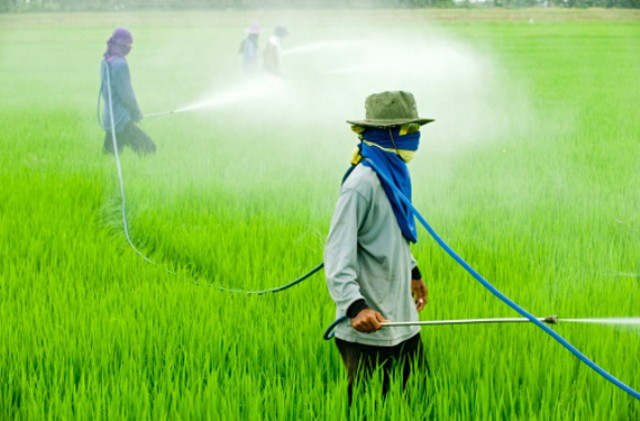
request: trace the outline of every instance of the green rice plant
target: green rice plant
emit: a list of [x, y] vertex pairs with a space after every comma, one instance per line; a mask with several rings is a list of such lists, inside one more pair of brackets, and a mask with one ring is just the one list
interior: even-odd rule
[[[636, 81], [640, 63], [638, 14], [628, 10], [439, 10], [296, 12], [256, 11], [0, 15], [0, 146], [0, 321], [0, 419], [348, 419], [404, 419], [501, 420], [638, 419], [640, 403], [592, 371], [531, 323], [425, 327], [421, 331], [431, 371], [414, 373], [403, 393], [396, 377], [385, 400], [380, 399], [381, 381], [376, 377], [348, 411], [346, 378], [337, 348], [320, 337], [336, 315], [321, 273], [282, 293], [259, 295], [232, 293], [225, 289], [262, 290], [288, 283], [321, 262], [324, 241], [342, 177], [357, 141], [343, 120], [361, 116], [364, 96], [374, 90], [403, 88], [417, 93], [420, 112], [437, 120], [424, 128], [420, 152], [411, 165], [416, 207], [450, 245], [496, 287], [537, 316], [558, 315], [560, 323], [553, 328], [601, 366], [637, 390], [640, 386], [637, 358], [640, 342], [637, 327], [562, 322], [563, 318], [638, 317], [638, 199], [637, 136], [640, 125], [633, 108], [640, 89]], [[119, 182], [113, 157], [101, 154], [103, 133], [96, 120], [99, 63], [106, 39], [115, 26], [129, 26], [136, 40], [129, 61], [138, 100], [146, 113], [174, 110], [235, 92], [252, 94], [218, 106], [142, 119], [141, 126], [159, 144], [156, 155], [142, 158], [125, 149], [120, 157], [126, 200], [126, 218], [134, 245], [156, 264], [149, 264], [131, 249], [124, 236]], [[460, 267], [422, 231], [413, 250], [429, 286], [429, 305], [420, 317], [426, 320], [516, 316]], [[264, 27], [289, 22], [291, 36], [285, 40], [287, 80], [256, 93], [242, 80], [237, 48], [244, 26], [259, 14]], [[371, 38], [396, 73], [370, 60]]]

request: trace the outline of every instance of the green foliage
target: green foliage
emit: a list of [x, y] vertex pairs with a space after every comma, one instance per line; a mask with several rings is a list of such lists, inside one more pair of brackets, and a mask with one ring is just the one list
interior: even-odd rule
[[[155, 13], [0, 15], [0, 147], [0, 419], [347, 419], [345, 374], [335, 345], [320, 338], [336, 312], [320, 274], [283, 293], [260, 296], [221, 292], [218, 287], [259, 289], [283, 285], [319, 263], [341, 176], [355, 141], [343, 120], [360, 116], [364, 96], [357, 90], [345, 97], [318, 75], [316, 54], [287, 56], [289, 84], [303, 90], [290, 96], [273, 93], [205, 110], [144, 119], [140, 125], [159, 143], [156, 156], [141, 159], [126, 149], [121, 157], [127, 200], [127, 217], [135, 244], [158, 264], [145, 263], [127, 244], [123, 235], [118, 181], [113, 157], [101, 155], [102, 132], [95, 118], [99, 63], [105, 39], [116, 24], [131, 27], [136, 40], [129, 60], [137, 96], [145, 112], [168, 110], [239, 83], [236, 43], [253, 12]], [[305, 46], [331, 36], [348, 38], [355, 28], [368, 37], [372, 28], [388, 37], [425, 44], [464, 68], [447, 67], [447, 83], [433, 88], [428, 79], [438, 60], [419, 68], [419, 109], [437, 120], [425, 129], [419, 156], [411, 163], [415, 203], [440, 234], [491, 282], [534, 314], [564, 317], [638, 317], [639, 176], [637, 165], [639, 123], [633, 106], [639, 97], [640, 33], [636, 15], [583, 11], [414, 11], [291, 14], [291, 46]], [[640, 404], [582, 364], [533, 325], [502, 325], [424, 327], [422, 334], [432, 373], [415, 373], [404, 395], [395, 381], [387, 401], [380, 401], [378, 380], [354, 403], [351, 419], [563, 420], [586, 419], [630, 420], [640, 418]], [[477, 284], [421, 231], [414, 253], [430, 288], [425, 320], [510, 316], [514, 314]], [[636, 390], [640, 387], [638, 328], [561, 323], [554, 328], [596, 362]], [[491, 61], [490, 73], [467, 65], [471, 56]], [[338, 89], [371, 88], [376, 80], [352, 80]], [[338, 65], [365, 60], [350, 48]], [[284, 15], [264, 12], [265, 27], [279, 21]], [[478, 73], [483, 84], [463, 84]], [[475, 96], [481, 100], [476, 108], [467, 108]], [[443, 85], [461, 84], [460, 92]], [[449, 91], [463, 98], [444, 98]]]

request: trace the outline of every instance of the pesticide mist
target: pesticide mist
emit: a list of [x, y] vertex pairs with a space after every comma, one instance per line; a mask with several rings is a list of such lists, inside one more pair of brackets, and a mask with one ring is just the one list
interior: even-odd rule
[[[307, 16], [304, 21], [311, 25], [291, 26], [291, 35], [283, 40], [280, 77], [260, 73], [251, 78], [243, 74], [240, 56], [232, 49], [215, 59], [224, 63], [210, 64], [214, 59], [205, 57], [195, 44], [191, 53], [182, 46], [193, 44], [182, 39], [162, 50], [162, 67], [174, 77], [181, 71], [190, 79], [191, 101], [179, 90], [164, 94], [163, 103], [169, 98], [184, 98], [162, 114], [142, 121], [149, 130], [161, 132], [169, 141], [168, 148], [174, 148], [175, 167], [164, 166], [154, 171], [164, 172], [173, 183], [162, 187], [180, 190], [189, 184], [223, 183], [244, 190], [298, 180], [301, 174], [333, 174], [337, 180], [346, 167], [358, 140], [345, 120], [365, 118], [364, 99], [372, 93], [390, 90], [407, 90], [415, 95], [419, 116], [436, 120], [423, 128], [424, 146], [432, 155], [419, 154], [411, 170], [437, 172], [438, 177], [447, 178], [453, 167], [447, 163], [514, 133], [518, 127], [514, 124], [529, 114], [524, 89], [506, 76], [506, 72], [488, 48], [477, 47], [451, 34], [426, 25], [417, 30], [395, 26], [381, 30], [372, 23], [361, 24], [356, 36], [348, 25], [334, 28], [328, 33], [317, 32], [313, 19]], [[212, 172], [210, 161], [213, 154], [225, 154], [235, 164], [227, 169], [219, 166]], [[165, 57], [171, 54], [193, 61], [191, 67], [184, 64], [178, 67]], [[213, 77], [205, 68], [225, 68]], [[238, 177], [238, 168], [252, 167], [251, 171]], [[421, 159], [433, 159], [428, 165], [420, 165]]]
[[[204, 113], [224, 110], [226, 116], [239, 120], [256, 127], [264, 126], [268, 130], [274, 121], [282, 122], [278, 129], [311, 139], [318, 138], [322, 142], [309, 142], [305, 146], [311, 157], [331, 147], [340, 147], [349, 133], [345, 120], [364, 118], [364, 100], [369, 94], [386, 90], [407, 90], [415, 95], [420, 115], [437, 121], [426, 129], [429, 133], [431, 146], [448, 150], [489, 141], [511, 128], [512, 118], [526, 113], [524, 97], [517, 85], [506, 78], [500, 66], [487, 51], [481, 51], [448, 35], [433, 30], [415, 34], [402, 34], [397, 28], [394, 32], [359, 30], [357, 39], [349, 36], [300, 43], [293, 35], [285, 40], [282, 58], [282, 78], [263, 75], [252, 78], [230, 77], [226, 85], [207, 90], [192, 103], [179, 106], [175, 111], [197, 111]], [[240, 66], [236, 61], [228, 66]]]

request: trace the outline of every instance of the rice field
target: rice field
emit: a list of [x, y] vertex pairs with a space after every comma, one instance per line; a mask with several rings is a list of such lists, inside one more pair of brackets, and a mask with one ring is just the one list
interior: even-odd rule
[[[421, 148], [411, 164], [415, 206], [446, 242], [494, 286], [535, 315], [560, 317], [554, 329], [600, 366], [637, 391], [640, 387], [640, 331], [638, 326], [562, 323], [562, 318], [640, 318], [640, 165], [640, 124], [637, 101], [640, 96], [640, 13], [626, 10], [469, 10], [138, 12], [134, 13], [0, 15], [0, 419], [251, 419], [632, 420], [640, 418], [640, 402], [595, 373], [533, 324], [494, 324], [421, 328], [431, 372], [413, 374], [404, 394], [396, 383], [385, 401], [378, 398], [379, 380], [347, 412], [345, 372], [335, 345], [321, 337], [336, 315], [321, 272], [283, 292], [260, 295], [230, 292], [226, 289], [261, 290], [286, 284], [318, 265], [342, 177], [357, 139], [344, 120], [364, 118], [364, 98], [371, 92], [402, 89], [414, 92], [421, 116], [437, 119], [423, 128]], [[155, 156], [139, 157], [126, 148], [120, 157], [126, 198], [126, 220], [135, 246], [154, 263], [145, 262], [128, 244], [123, 231], [122, 201], [114, 157], [102, 154], [103, 131], [97, 121], [100, 59], [111, 31], [119, 25], [131, 29], [135, 44], [128, 59], [139, 104], [148, 117], [139, 124], [159, 145]], [[419, 242], [412, 248], [429, 288], [429, 303], [421, 318], [431, 320], [519, 316], [474, 280], [423, 231], [419, 229]], [[245, 27], [255, 18], [266, 28], [259, 41], [263, 47], [273, 26], [284, 23], [291, 34], [284, 40], [283, 80], [244, 78], [237, 50]]]

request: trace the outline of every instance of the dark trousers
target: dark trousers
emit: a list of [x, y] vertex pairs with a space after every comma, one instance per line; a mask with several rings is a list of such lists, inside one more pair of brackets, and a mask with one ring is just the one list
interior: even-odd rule
[[[154, 153], [156, 149], [156, 145], [150, 137], [134, 123], [130, 122], [122, 131], [116, 133], [116, 139], [119, 153], [121, 152], [124, 146], [130, 146], [138, 155], [144, 155]], [[111, 132], [106, 132], [104, 138], [103, 153], [113, 154], [114, 152], [112, 134]]]
[[418, 334], [402, 343], [391, 347], [372, 346], [349, 342], [336, 338], [336, 344], [341, 355], [347, 371], [348, 381], [348, 391], [349, 407], [352, 403], [354, 386], [358, 383], [366, 383], [366, 379], [373, 373], [376, 368], [380, 368], [383, 372], [383, 397], [387, 394], [389, 388], [391, 373], [397, 369], [402, 372], [403, 389], [405, 387], [413, 366], [419, 368], [423, 375], [427, 375], [429, 370], [419, 332]]

